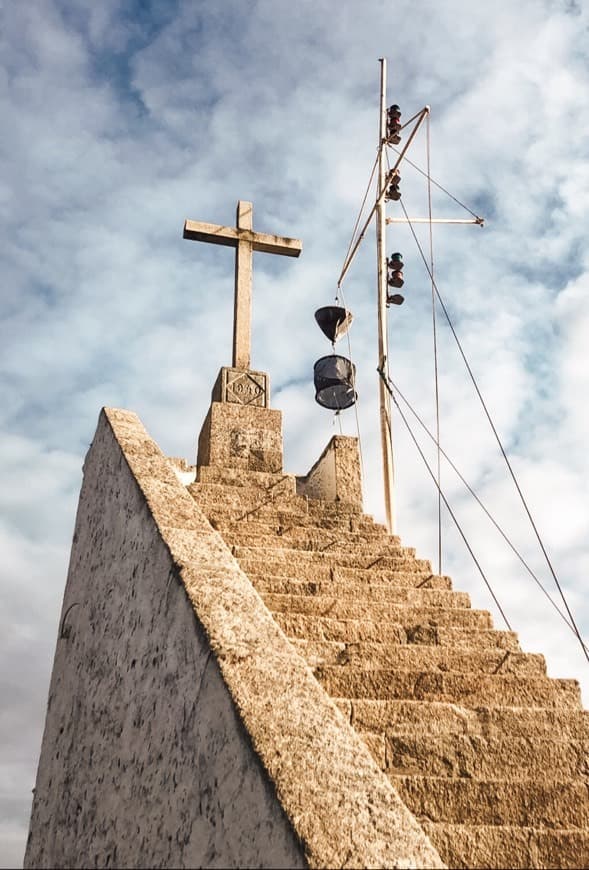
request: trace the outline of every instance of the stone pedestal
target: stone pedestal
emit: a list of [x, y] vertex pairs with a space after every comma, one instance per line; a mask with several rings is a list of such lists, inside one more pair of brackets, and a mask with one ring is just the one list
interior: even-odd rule
[[198, 442], [197, 465], [239, 469], [246, 471], [281, 473], [283, 457], [282, 436], [282, 412], [269, 409], [269, 379], [266, 373], [223, 367], [220, 372], [212, 392], [212, 403], [201, 430]]

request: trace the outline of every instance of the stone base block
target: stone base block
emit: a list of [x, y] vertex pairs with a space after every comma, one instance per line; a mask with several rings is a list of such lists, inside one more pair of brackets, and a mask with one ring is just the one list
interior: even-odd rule
[[203, 425], [199, 438], [197, 461], [198, 466], [206, 466], [213, 465], [259, 472], [278, 473], [282, 472], [282, 415], [280, 411], [272, 410], [268, 408], [213, 401]]

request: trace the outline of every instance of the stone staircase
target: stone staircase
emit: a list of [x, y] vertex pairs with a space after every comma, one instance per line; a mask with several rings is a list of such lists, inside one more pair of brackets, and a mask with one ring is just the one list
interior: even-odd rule
[[298, 494], [294, 476], [204, 467], [188, 489], [223, 538], [280, 626], [370, 750], [449, 867], [589, 867], [589, 765], [587, 757], [589, 721], [581, 706], [577, 681], [548, 679], [543, 656], [522, 652], [515, 633], [494, 629], [489, 612], [472, 608], [467, 594], [452, 590], [450, 578], [433, 574], [430, 565], [353, 504], [323, 501]]

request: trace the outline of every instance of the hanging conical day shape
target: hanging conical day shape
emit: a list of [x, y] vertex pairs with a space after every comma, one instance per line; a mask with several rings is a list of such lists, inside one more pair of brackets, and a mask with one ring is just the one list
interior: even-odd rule
[[315, 318], [317, 323], [322, 331], [333, 344], [346, 333], [350, 327], [353, 319], [352, 313], [344, 308], [339, 306], [326, 306], [319, 309], [315, 312]]

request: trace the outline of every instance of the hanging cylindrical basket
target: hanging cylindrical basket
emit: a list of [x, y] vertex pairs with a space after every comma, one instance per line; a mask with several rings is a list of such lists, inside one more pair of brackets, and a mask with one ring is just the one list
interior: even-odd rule
[[315, 399], [322, 406], [331, 410], [338, 411], [352, 406], [358, 397], [354, 389], [355, 373], [355, 365], [345, 357], [333, 354], [319, 359], [314, 365], [314, 383], [316, 392]]

